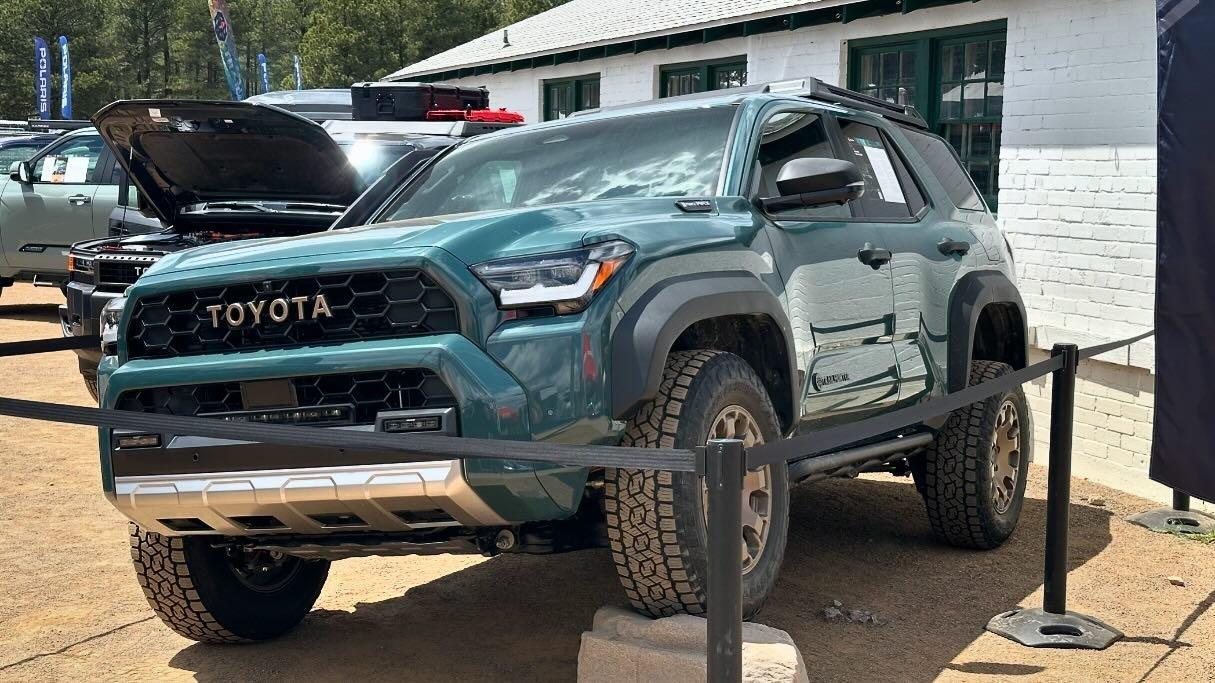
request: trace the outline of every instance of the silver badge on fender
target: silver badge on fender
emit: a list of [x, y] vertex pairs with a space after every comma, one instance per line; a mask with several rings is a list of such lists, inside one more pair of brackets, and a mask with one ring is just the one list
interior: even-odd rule
[[262, 324], [263, 315], [274, 323], [282, 323], [291, 318], [293, 313], [296, 320], [315, 320], [323, 317], [328, 318], [333, 316], [323, 293], [312, 298], [303, 296], [226, 304], [207, 305], [206, 310], [210, 315], [213, 328], [219, 328], [221, 320], [231, 327], [240, 327], [248, 323], [255, 326]]

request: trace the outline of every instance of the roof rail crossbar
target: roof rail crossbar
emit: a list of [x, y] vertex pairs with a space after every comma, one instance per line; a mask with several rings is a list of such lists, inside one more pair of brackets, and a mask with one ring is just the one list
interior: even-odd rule
[[794, 95], [830, 103], [843, 105], [877, 114], [914, 127], [927, 130], [928, 126], [925, 120], [913, 106], [896, 104], [868, 95], [841, 87], [825, 83], [815, 78], [807, 78], [800, 81], [767, 84], [764, 91], [775, 93], [787, 92]]
[[88, 120], [41, 119], [39, 118], [32, 118], [25, 121], [29, 130], [38, 131], [59, 130], [63, 131], [76, 130], [93, 126], [92, 122]]

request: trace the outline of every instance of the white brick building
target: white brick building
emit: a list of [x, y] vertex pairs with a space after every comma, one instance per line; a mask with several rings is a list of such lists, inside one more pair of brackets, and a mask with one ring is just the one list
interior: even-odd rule
[[[560, 7], [405, 68], [390, 78], [438, 80], [488, 86], [495, 106], [515, 108], [533, 122], [581, 108], [624, 103], [745, 81], [753, 83], [807, 76], [904, 99], [924, 112], [931, 125], [957, 145], [1010, 237], [1031, 328], [1031, 346], [1043, 350], [1060, 341], [1094, 342], [1128, 336], [1153, 326], [1155, 239], [1156, 135], [1156, 10], [1152, 0], [820, 0], [816, 2], [695, 0], [574, 0]], [[1153, 394], [1153, 347], [1149, 340], [1087, 364], [1080, 373], [1076, 434], [1077, 473], [1164, 499], [1168, 492], [1147, 485]], [[1039, 442], [1048, 434], [1049, 384], [1044, 380], [1029, 386]]]

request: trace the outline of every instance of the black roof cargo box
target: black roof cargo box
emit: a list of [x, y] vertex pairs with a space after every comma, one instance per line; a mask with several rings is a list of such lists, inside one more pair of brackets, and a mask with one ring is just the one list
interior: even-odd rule
[[354, 83], [351, 87], [354, 120], [424, 120], [428, 111], [447, 110], [485, 109], [489, 107], [489, 92], [483, 87], [473, 88], [437, 83], [397, 82], [381, 82]]

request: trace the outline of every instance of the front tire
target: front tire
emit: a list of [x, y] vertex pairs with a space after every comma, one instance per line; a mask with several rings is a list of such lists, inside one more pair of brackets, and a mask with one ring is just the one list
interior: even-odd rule
[[[1001, 546], [1015, 530], [1022, 509], [1033, 441], [1031, 420], [1023, 390], [1019, 387], [954, 411], [923, 457], [922, 468], [912, 469], [924, 499], [933, 534], [946, 543], [959, 547], [988, 550]], [[970, 364], [969, 385], [975, 385], [1014, 372], [1010, 365], [977, 359]]]
[[99, 392], [97, 378], [95, 375], [82, 375], [82, 378], [88, 392], [95, 402], [99, 402]]
[[184, 637], [207, 643], [239, 643], [273, 639], [294, 628], [312, 608], [327, 578], [330, 562], [272, 555], [266, 551], [250, 552], [214, 546], [220, 538], [203, 536], [171, 537], [148, 531], [130, 524], [130, 542], [132, 559], [139, 582], [151, 607], [166, 625]]
[[[634, 608], [655, 618], [677, 614], [703, 614], [706, 608], [707, 540], [705, 489], [703, 480], [694, 473], [611, 468], [606, 472], [605, 501], [609, 540], [618, 576]], [[778, 418], [762, 382], [746, 362], [729, 352], [703, 351], [675, 352], [669, 357], [658, 395], [639, 410], [629, 423], [623, 445], [639, 447], [688, 448], [703, 445], [710, 438], [740, 438], [747, 445], [780, 439]], [[789, 508], [787, 467], [773, 465], [747, 474], [740, 544], [743, 558], [743, 618], [750, 618], [761, 608], [776, 580], [785, 550]]]

